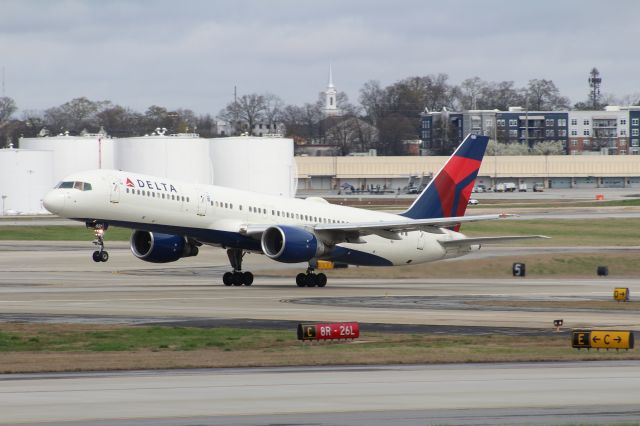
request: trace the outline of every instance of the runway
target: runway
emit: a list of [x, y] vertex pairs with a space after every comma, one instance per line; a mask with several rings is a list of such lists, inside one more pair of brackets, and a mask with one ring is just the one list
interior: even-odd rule
[[297, 368], [236, 369], [70, 374], [9, 375], [0, 378], [0, 424], [56, 424], [78, 422], [84, 425], [257, 425], [280, 424], [348, 425], [425, 424], [546, 424], [612, 422], [636, 422], [640, 413], [637, 397], [640, 392], [640, 362], [593, 362], [588, 363], [514, 364]]
[[[640, 282], [632, 279], [524, 279], [332, 279], [326, 288], [299, 288], [292, 282], [301, 265], [282, 265], [288, 277], [280, 278], [257, 277], [253, 287], [225, 287], [221, 285], [221, 275], [229, 269], [224, 251], [206, 247], [198, 257], [184, 259], [174, 264], [158, 265], [144, 263], [134, 258], [123, 243], [112, 243], [110, 247], [111, 259], [108, 263], [94, 263], [90, 258], [91, 244], [67, 243], [21, 243], [15, 246], [11, 243], [0, 242], [0, 314], [14, 317], [43, 315], [120, 317], [143, 323], [145, 318], [157, 319], [194, 318], [237, 320], [332, 321], [356, 321], [367, 323], [502, 327], [549, 329], [554, 319], [563, 318], [566, 327], [622, 327], [640, 330], [640, 316], [628, 311], [543, 310], [470, 308], [454, 301], [510, 297], [519, 299], [562, 300], [569, 298], [601, 301], [610, 300], [613, 287], [628, 287], [632, 295], [640, 293]], [[250, 270], [280, 267], [262, 255], [248, 255], [245, 261]], [[353, 304], [329, 303], [330, 299], [349, 300], [354, 298], [383, 301], [377, 304], [367, 303]], [[408, 299], [430, 301], [408, 310], [406, 303], [392, 303]]]

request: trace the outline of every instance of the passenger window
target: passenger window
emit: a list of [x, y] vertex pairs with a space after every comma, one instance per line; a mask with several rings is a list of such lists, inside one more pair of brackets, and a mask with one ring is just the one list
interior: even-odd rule
[[231, 203], [229, 205], [231, 210], [232, 208], [233, 210], [233, 204]]
[[153, 199], [154, 198], [156, 197], [156, 193], [154, 191], [152, 194]]

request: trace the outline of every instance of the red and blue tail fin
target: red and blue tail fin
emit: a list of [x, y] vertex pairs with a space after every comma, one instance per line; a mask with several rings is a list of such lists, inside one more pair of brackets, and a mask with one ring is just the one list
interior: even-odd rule
[[411, 206], [400, 215], [413, 219], [442, 218], [464, 216], [467, 205], [489, 140], [487, 136], [469, 134], [460, 145], [446, 163]]

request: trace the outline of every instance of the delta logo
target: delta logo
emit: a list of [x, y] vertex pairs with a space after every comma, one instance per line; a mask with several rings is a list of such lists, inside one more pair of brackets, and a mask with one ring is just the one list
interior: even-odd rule
[[132, 188], [141, 188], [153, 190], [172, 192], [177, 193], [177, 189], [171, 184], [167, 184], [163, 182], [149, 181], [150, 180], [145, 181], [138, 179], [133, 180], [127, 177], [125, 181], [125, 186]]

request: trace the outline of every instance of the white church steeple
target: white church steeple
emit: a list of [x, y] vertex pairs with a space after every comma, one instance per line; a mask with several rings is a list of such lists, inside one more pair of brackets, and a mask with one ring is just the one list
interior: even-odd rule
[[332, 72], [332, 68], [330, 64], [329, 71], [329, 80], [327, 88], [325, 92], [325, 106], [324, 110], [325, 116], [332, 116], [341, 115], [336, 103], [337, 91], [333, 83]]

